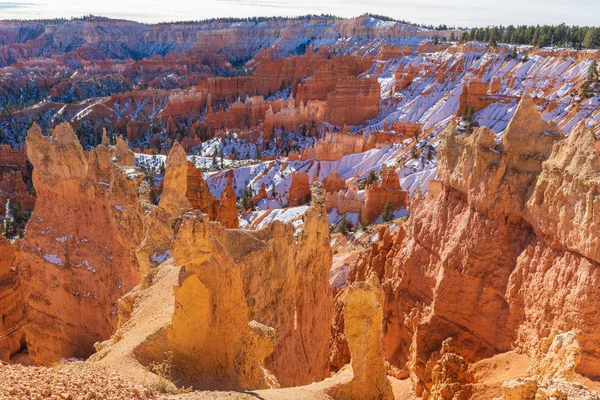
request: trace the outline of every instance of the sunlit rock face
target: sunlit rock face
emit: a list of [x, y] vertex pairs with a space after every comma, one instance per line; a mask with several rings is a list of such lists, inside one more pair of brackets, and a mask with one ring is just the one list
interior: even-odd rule
[[312, 203], [304, 217], [304, 228], [296, 237], [292, 226], [276, 222], [259, 231], [227, 230], [222, 224], [211, 222], [208, 216], [197, 211], [185, 211], [173, 228], [172, 257], [155, 268], [152, 276], [120, 301], [119, 328], [111, 339], [97, 345], [98, 352], [90, 360], [108, 368], [132, 357], [135, 361], [128, 373], [148, 374], [144, 367], [154, 361], [159, 362], [167, 351], [173, 352], [173, 368], [177, 379], [198, 388], [211, 389], [253, 389], [306, 384], [323, 379], [329, 375], [329, 358], [330, 325], [333, 301], [328, 279], [332, 258], [328, 224], [319, 184], [315, 184]]
[[30, 355], [36, 363], [48, 364], [65, 357], [86, 357], [93, 353], [93, 343], [113, 334], [117, 321], [117, 300], [139, 282], [140, 274], [134, 252], [141, 239], [143, 209], [140, 199], [144, 197], [142, 181], [143, 176], [133, 165], [133, 154], [120, 139], [116, 146], [101, 145], [90, 151], [84, 152], [69, 123], [57, 127], [51, 136], [42, 136], [41, 130], [35, 124], [27, 134], [27, 156], [34, 166], [33, 181], [38, 196], [36, 206], [28, 224], [21, 249], [19, 272], [23, 284], [28, 324], [25, 328]]
[[18, 276], [16, 268], [16, 263], [18, 254], [17, 243], [13, 244], [0, 234], [0, 327], [0, 361], [8, 362], [10, 357], [22, 349], [26, 347], [26, 337], [23, 331], [23, 326], [25, 325], [24, 314], [24, 307], [22, 289]]
[[597, 238], [594, 234], [597, 178], [600, 157], [593, 134], [582, 124], [564, 138], [555, 125], [542, 120], [534, 103], [526, 98], [521, 101], [499, 144], [494, 138], [494, 132], [486, 128], [478, 128], [472, 133], [460, 133], [450, 127], [444, 135], [439, 151], [438, 178], [440, 187], [424, 199], [419, 195], [413, 200], [405, 237], [402, 229], [391, 235], [380, 235], [380, 242], [350, 267], [349, 282], [361, 280], [372, 270], [380, 277], [386, 296], [385, 306], [387, 318], [384, 324], [384, 346], [391, 373], [399, 377], [410, 377], [417, 394], [427, 396], [439, 391], [434, 370], [443, 353], [454, 353], [469, 363], [515, 348], [533, 356], [541, 339], [555, 331], [580, 330], [581, 360], [575, 371], [590, 376], [598, 376], [600, 337], [597, 333], [600, 322], [591, 311], [599, 306]]

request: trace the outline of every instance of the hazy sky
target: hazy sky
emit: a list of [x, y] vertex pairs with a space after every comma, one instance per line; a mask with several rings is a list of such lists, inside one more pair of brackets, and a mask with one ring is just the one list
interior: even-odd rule
[[241, 17], [250, 16], [295, 15], [328, 13], [346, 17], [356, 16], [368, 12], [385, 15], [418, 23], [466, 26], [482, 26], [496, 24], [556, 24], [561, 23], [585, 25], [600, 25], [600, 0], [195, 0], [170, 0], [166, 1], [150, 0], [110, 0], [96, 1], [74, 0], [0, 0], [0, 19], [67, 17], [90, 14], [152, 22], [198, 19], [233, 16]]

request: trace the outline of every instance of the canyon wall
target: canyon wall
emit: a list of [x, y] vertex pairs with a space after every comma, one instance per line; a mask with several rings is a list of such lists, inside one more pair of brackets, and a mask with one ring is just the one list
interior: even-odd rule
[[581, 124], [565, 140], [555, 125], [542, 120], [532, 99], [523, 98], [500, 143], [496, 144], [493, 131], [480, 127], [471, 134], [460, 134], [451, 126], [444, 135], [439, 151], [438, 173], [440, 189], [424, 200], [417, 192], [406, 229], [380, 235], [381, 243], [375, 244], [350, 267], [348, 282], [364, 280], [372, 271], [378, 274], [386, 293], [384, 346], [390, 373], [398, 377], [411, 377], [416, 395], [430, 397], [433, 389], [432, 371], [444, 352], [456, 354], [469, 363], [514, 349], [533, 355], [540, 340], [554, 331], [581, 330], [580, 339], [582, 354], [577, 372], [598, 377], [600, 338], [597, 333], [599, 321], [594, 315], [600, 298], [597, 283], [599, 275], [596, 239], [595, 196], [600, 155], [594, 144], [594, 135]]
[[375, 118], [379, 113], [380, 90], [380, 85], [377, 78], [366, 78], [362, 79], [353, 79], [341, 80], [336, 83], [335, 90], [327, 95], [327, 108], [325, 120], [334, 125], [342, 126], [347, 125], [360, 125], [365, 121]]
[[24, 306], [23, 302], [22, 287], [19, 280], [16, 268], [17, 254], [13, 245], [4, 236], [0, 235], [0, 346], [0, 362], [7, 362], [11, 356], [26, 347], [26, 339], [23, 329], [26, 323], [23, 313]]
[[45, 364], [58, 361], [62, 357], [88, 357], [93, 351], [93, 344], [110, 336], [114, 331], [117, 321], [117, 300], [139, 283], [140, 275], [134, 253], [141, 238], [143, 210], [140, 203], [140, 193], [143, 174], [133, 167], [133, 154], [120, 139], [115, 147], [103, 144], [88, 152], [84, 151], [69, 124], [62, 124], [55, 129], [52, 136], [44, 137], [36, 124], [27, 133], [27, 147], [28, 157], [34, 167], [33, 182], [38, 195], [35, 209], [28, 223], [20, 254], [19, 274], [23, 283], [28, 324], [25, 329], [29, 354], [36, 363]]
[[[144, 366], [164, 359], [166, 352], [172, 352], [174, 377], [181, 383], [207, 389], [249, 389], [306, 384], [324, 379], [330, 373], [328, 360], [332, 298], [328, 282], [329, 269], [332, 261], [328, 221], [321, 194], [322, 189], [317, 183], [312, 196], [313, 202], [305, 214], [302, 232], [296, 238], [292, 225], [275, 222], [258, 231], [227, 229], [222, 224], [210, 222], [208, 216], [197, 211], [184, 211], [178, 224], [173, 224], [172, 258], [166, 260], [154, 269], [153, 275], [120, 301], [119, 328], [111, 339], [97, 345], [98, 353], [89, 360], [109, 368], [115, 364], [122, 365], [124, 357], [130, 360], [123, 373], [149, 375]], [[182, 163], [173, 166], [182, 174], [186, 166]], [[185, 200], [181, 192], [177, 203]]]

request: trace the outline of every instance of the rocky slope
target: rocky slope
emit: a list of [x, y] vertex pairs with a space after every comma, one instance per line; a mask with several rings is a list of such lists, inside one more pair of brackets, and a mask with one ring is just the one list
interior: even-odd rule
[[[158, 206], [149, 213], [150, 218], [163, 210], [168, 216], [162, 236], [157, 236], [154, 229], [145, 233], [144, 246], [172, 237], [164, 257], [174, 256], [164, 266], [151, 270], [144, 283], [122, 300], [119, 310], [119, 329], [112, 339], [97, 346], [99, 352], [91, 358], [105, 368], [124, 367], [122, 373], [137, 377], [149, 374], [144, 367], [163, 359], [165, 352], [173, 353], [173, 373], [178, 381], [199, 388], [253, 389], [276, 386], [290, 386], [322, 380], [328, 373], [328, 364], [331, 300], [328, 278], [331, 256], [327, 218], [318, 189], [313, 195], [313, 206], [305, 213], [304, 229], [296, 240], [292, 227], [277, 223], [257, 232], [229, 230], [223, 225], [209, 222], [208, 215], [191, 210], [186, 195], [187, 171], [188, 165], [181, 147], [176, 146], [167, 159], [167, 170], [162, 197]], [[150, 302], [158, 295], [162, 304]], [[132, 357], [137, 361], [136, 365], [127, 360]], [[160, 314], [154, 307], [159, 306]]]
[[438, 182], [426, 199], [415, 198], [408, 225], [393, 235], [384, 233], [377, 245], [350, 267], [349, 282], [361, 280], [373, 270], [382, 280], [386, 295], [386, 316], [384, 345], [390, 373], [400, 377], [410, 376], [416, 395], [436, 398], [436, 363], [443, 362], [443, 354], [457, 354], [469, 364], [515, 348], [532, 355], [541, 339], [556, 331], [580, 329], [581, 361], [575, 371], [590, 377], [598, 377], [598, 350], [597, 322], [590, 313], [596, 306], [598, 269], [592, 234], [579, 235], [575, 232], [588, 232], [594, 225], [592, 193], [597, 177], [595, 137], [584, 125], [577, 126], [565, 140], [555, 125], [542, 121], [533, 102], [525, 97], [520, 103], [499, 144], [494, 139], [494, 133], [487, 128], [478, 128], [472, 134], [456, 132], [451, 126], [444, 135], [439, 151]]

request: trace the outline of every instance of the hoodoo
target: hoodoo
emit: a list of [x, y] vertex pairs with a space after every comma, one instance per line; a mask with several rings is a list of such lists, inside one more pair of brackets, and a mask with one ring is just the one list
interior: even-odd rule
[[37, 195], [36, 207], [29, 221], [20, 252], [19, 272], [22, 280], [25, 299], [27, 323], [25, 329], [29, 354], [36, 363], [47, 364], [69, 357], [86, 358], [94, 352], [93, 344], [108, 337], [114, 332], [117, 322], [117, 301], [140, 281], [141, 276], [135, 256], [135, 250], [141, 239], [143, 210], [140, 202], [143, 176], [133, 165], [133, 154], [120, 139], [116, 146], [100, 145], [89, 151], [83, 150], [69, 123], [57, 126], [51, 136], [44, 136], [36, 124], [29, 131], [27, 137], [28, 158], [34, 166], [33, 181]]
[[[547, 4], [538, 26], [517, 25], [508, 20], [494, 27], [459, 29], [413, 24], [369, 13], [353, 18], [334, 18], [323, 2], [307, 16], [212, 18], [197, 21], [149, 23], [93, 16], [66, 19], [46, 14], [45, 7], [4, 6], [0, 7], [8, 19], [0, 20], [0, 399], [60, 398], [72, 399], [461, 400], [600, 400], [600, 36], [590, 23], [546, 25], [558, 5]], [[145, 20], [161, 14], [159, 1], [143, 10]], [[182, 15], [194, 16], [194, 2], [184, 2]], [[242, 14], [246, 0], [239, 0], [233, 10]], [[571, 3], [566, 18], [582, 7]]]

